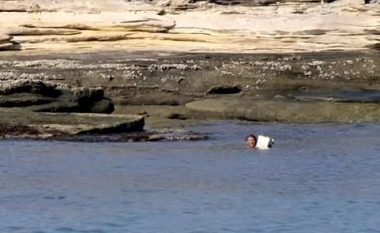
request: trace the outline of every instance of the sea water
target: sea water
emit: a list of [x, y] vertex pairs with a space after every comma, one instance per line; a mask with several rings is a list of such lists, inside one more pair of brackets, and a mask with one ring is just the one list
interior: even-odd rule
[[[380, 232], [380, 125], [372, 124], [295, 124], [260, 124], [240, 122], [216, 122], [189, 129], [210, 134], [210, 139], [206, 141], [187, 142], [99, 143], [86, 143], [43, 141], [0, 141], [0, 232], [50, 233], [79, 232], [85, 233], [126, 232], [139, 233], [242, 232], [297, 232], [338, 233]], [[250, 133], [267, 135], [276, 139], [273, 149], [262, 151], [245, 149], [243, 140]]]

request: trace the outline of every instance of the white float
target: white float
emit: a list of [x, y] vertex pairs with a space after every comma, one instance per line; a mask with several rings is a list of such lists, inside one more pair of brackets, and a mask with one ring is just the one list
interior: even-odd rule
[[260, 135], [258, 135], [257, 140], [257, 142], [255, 148], [259, 149], [260, 150], [265, 150], [271, 148], [274, 143], [274, 139], [271, 138], [266, 136]]

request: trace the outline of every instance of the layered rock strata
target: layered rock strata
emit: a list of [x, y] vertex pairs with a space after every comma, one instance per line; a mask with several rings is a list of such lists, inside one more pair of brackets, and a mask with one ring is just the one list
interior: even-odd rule
[[0, 36], [0, 50], [10, 50], [19, 49], [28, 54], [46, 54], [52, 51], [71, 53], [93, 51], [118, 50], [122, 49], [135, 50], [199, 52], [237, 52], [241, 53], [264, 52], [303, 52], [336, 50], [379, 49], [379, 27], [380, 3], [366, 4], [361, 1], [336, 0], [332, 2], [315, 0], [295, 1], [274, 1], [269, 0], [251, 1], [220, 0], [214, 1], [179, 1], [181, 0], [142, 2], [128, 2], [120, 0], [82, 2], [68, 0], [54, 2], [45, 0], [23, 1], [2, 1], [0, 8]]
[[[357, 122], [365, 121], [378, 122], [379, 90], [379, 27], [380, 5], [372, 0], [371, 5], [361, 1], [338, 0], [334, 1], [296, 0], [273, 1], [269, 0], [251, 1], [232, 1], [228, 0], [206, 1], [189, 1], [181, 0], [144, 2], [115, 0], [105, 1], [79, 1], [69, 0], [59, 1], [37, 0], [27, 1], [11, 0], [2, 2], [0, 7], [0, 78], [2, 85], [16, 85], [12, 88], [3, 88], [0, 104], [5, 107], [21, 107], [29, 111], [72, 112], [110, 112], [114, 109], [110, 98], [119, 106], [118, 113], [137, 113], [148, 118], [156, 114], [173, 121], [211, 117], [296, 122], [322, 122], [326, 121]], [[14, 83], [22, 83], [23, 89]]]

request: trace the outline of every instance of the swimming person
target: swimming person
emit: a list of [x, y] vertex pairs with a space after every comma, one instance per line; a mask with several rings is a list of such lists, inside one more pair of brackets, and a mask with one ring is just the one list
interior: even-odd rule
[[245, 144], [247, 148], [252, 149], [258, 149], [263, 150], [271, 148], [274, 143], [274, 141], [272, 138], [261, 135], [256, 136], [252, 134], [249, 135], [245, 137]]
[[245, 142], [246, 147], [251, 149], [255, 148], [257, 143], [257, 139], [255, 135], [251, 134], [247, 136], [246, 135]]

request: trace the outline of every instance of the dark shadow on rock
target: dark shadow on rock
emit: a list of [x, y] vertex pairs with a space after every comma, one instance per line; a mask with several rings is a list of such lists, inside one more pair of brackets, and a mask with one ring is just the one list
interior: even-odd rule
[[170, 119], [183, 120], [187, 120], [188, 118], [188, 116], [178, 113], [171, 113], [165, 118]]
[[236, 94], [241, 92], [242, 90], [240, 86], [235, 86], [221, 85], [223, 86], [219, 86], [211, 87], [207, 92], [207, 94], [215, 95], [216, 94]]

